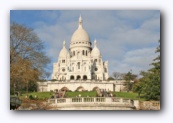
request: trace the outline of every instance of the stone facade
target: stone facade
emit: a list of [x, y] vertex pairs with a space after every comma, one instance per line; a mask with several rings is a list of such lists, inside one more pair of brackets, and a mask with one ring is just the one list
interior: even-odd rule
[[52, 81], [42, 82], [38, 82], [38, 91], [40, 92], [53, 91], [57, 89], [59, 90], [63, 90], [78, 91], [91, 91], [97, 89], [103, 89], [109, 91], [115, 91], [120, 92], [118, 91], [123, 91], [124, 89], [123, 81], [119, 80], [120, 81], [97, 81], [93, 80], [93, 81], [88, 80], [84, 81], [78, 80], [80, 81], [74, 80], [75, 81], [69, 80], [71, 81]]
[[69, 90], [74, 91], [78, 90], [79, 91], [87, 90], [90, 91], [96, 88], [113, 91], [123, 91], [124, 86], [123, 85], [124, 81], [122, 80], [112, 81], [108, 81], [108, 61], [103, 62], [102, 57], [102, 56], [98, 47], [97, 48], [97, 43], [96, 39], [94, 42], [94, 46], [92, 49], [92, 44], [91, 44], [89, 35], [88, 34], [83, 27], [82, 22], [82, 18], [80, 15], [79, 20], [79, 24], [77, 29], [73, 34], [71, 38], [70, 46], [69, 50], [67, 50], [65, 40], [63, 43], [63, 47], [59, 54], [58, 60], [57, 62], [53, 64], [53, 68], [52, 79], [56, 81], [38, 82], [38, 91], [40, 92], [49, 91], [53, 91], [56, 89], [60, 90], [65, 89]]

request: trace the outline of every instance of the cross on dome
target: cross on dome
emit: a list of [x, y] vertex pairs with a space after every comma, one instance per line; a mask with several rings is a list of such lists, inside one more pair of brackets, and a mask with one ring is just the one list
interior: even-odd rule
[[97, 43], [96, 38], [94, 42], [94, 47], [97, 47]]

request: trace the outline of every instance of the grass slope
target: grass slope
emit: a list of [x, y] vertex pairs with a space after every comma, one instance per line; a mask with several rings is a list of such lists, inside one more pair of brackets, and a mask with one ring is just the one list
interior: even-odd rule
[[138, 94], [137, 93], [129, 92], [114, 92], [112, 93], [116, 95], [116, 97], [129, 98], [127, 99], [138, 100], [146, 100], [143, 98], [137, 98]]
[[[32, 93], [28, 93], [28, 96], [32, 95], [34, 98], [36, 94], [38, 98], [41, 99], [46, 99], [51, 98], [51, 97], [53, 94], [53, 92], [30, 92]], [[25, 98], [26, 94], [22, 94], [21, 98]]]
[[[129, 98], [127, 99], [138, 100], [146, 100], [143, 98], [137, 98], [138, 94], [137, 96], [137, 93], [129, 92], [112, 92], [114, 96], [115, 95], [117, 96], [115, 97]], [[96, 91], [90, 91], [86, 92], [66, 92], [65, 97], [74, 97], [79, 96], [80, 93], [81, 97], [88, 97], [86, 96], [91, 97], [96, 97], [96, 93], [97, 95]], [[31, 95], [34, 97], [36, 95], [37, 95], [39, 99], [46, 99], [51, 98], [51, 97], [53, 94], [53, 92], [31, 92], [33, 93], [28, 93], [28, 96]], [[25, 98], [26, 94], [24, 94], [20, 97], [22, 98]]]
[[96, 91], [91, 91], [87, 92], [66, 92], [65, 96], [68, 97], [74, 97], [79, 96], [80, 93], [81, 97], [88, 97], [86, 96], [92, 97], [96, 97]]

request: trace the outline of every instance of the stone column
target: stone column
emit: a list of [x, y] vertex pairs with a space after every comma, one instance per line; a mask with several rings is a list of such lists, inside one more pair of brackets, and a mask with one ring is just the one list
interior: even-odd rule
[[112, 102], [112, 98], [108, 97], [106, 98], [105, 99], [106, 104], [107, 103], [111, 103]]
[[71, 98], [66, 98], [66, 103], [71, 103]]

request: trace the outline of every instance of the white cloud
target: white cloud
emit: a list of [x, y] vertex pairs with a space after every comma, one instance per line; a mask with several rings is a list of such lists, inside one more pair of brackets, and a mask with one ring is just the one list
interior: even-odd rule
[[[37, 22], [35, 23], [36, 27], [35, 30], [41, 39], [50, 45], [47, 51], [48, 55], [52, 58], [54, 62], [57, 61], [58, 56], [60, 51], [62, 47], [62, 43], [64, 39], [67, 41], [67, 48], [69, 48], [69, 43], [73, 32], [77, 29], [78, 25], [78, 18], [80, 14], [82, 14], [83, 20], [83, 25], [86, 30], [89, 34], [92, 42], [96, 38], [98, 42], [98, 46], [102, 54], [102, 58], [109, 61], [109, 67], [110, 75], [113, 71], [122, 72], [127, 72], [131, 69], [136, 73], [142, 70], [147, 70], [150, 66], [149, 65], [155, 55], [153, 52], [158, 44], [158, 42], [160, 35], [160, 15], [159, 11], [62, 11], [56, 16], [57, 12], [51, 11], [47, 11], [49, 12], [44, 15], [49, 17], [49, 19], [57, 20], [56, 23], [51, 23]], [[140, 25], [133, 26], [137, 23]]]
[[160, 18], [153, 18], [153, 19], [145, 21], [141, 26], [142, 29], [152, 32], [152, 31], [156, 31], [156, 32], [160, 31]]
[[155, 48], [147, 48], [139, 49], [127, 52], [124, 57], [123, 62], [130, 64], [134, 66], [146, 67], [145, 69], [146, 71], [149, 67], [149, 63], [150, 65], [152, 61], [156, 56], [158, 54], [155, 54], [155, 49], [157, 48], [153, 47]]
[[155, 53], [155, 47], [151, 47], [153, 48], [147, 48], [132, 50], [128, 52], [124, 53], [124, 54], [121, 60], [119, 60], [111, 59], [109, 62], [109, 68], [110, 74], [115, 71], [118, 72], [126, 73], [131, 70], [132, 70], [133, 73], [137, 74], [141, 73], [139, 72], [143, 70], [145, 71], [152, 67], [150, 64], [151, 64], [153, 59], [158, 55], [156, 54]]
[[153, 15], [157, 14], [158, 12], [159, 11], [145, 10], [134, 10], [128, 11], [130, 10], [126, 10], [124, 11], [118, 11], [117, 14], [118, 16], [125, 19], [134, 20], [140, 20], [147, 19], [153, 17]]

